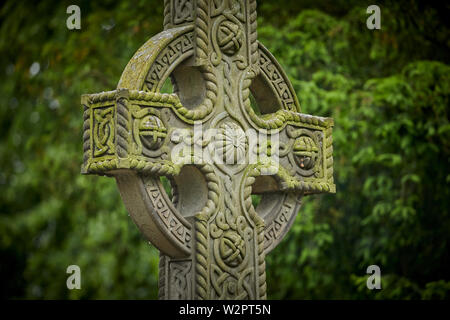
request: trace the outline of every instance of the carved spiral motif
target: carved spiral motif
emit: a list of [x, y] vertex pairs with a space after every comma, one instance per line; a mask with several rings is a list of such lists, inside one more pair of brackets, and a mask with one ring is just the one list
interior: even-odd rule
[[235, 23], [228, 20], [224, 20], [226, 21], [221, 22], [218, 28], [217, 35], [218, 44], [222, 52], [227, 55], [231, 56], [237, 53], [241, 47], [243, 40], [243, 34], [239, 26]]
[[294, 154], [296, 155], [296, 159], [301, 169], [308, 170], [313, 169], [317, 160], [319, 149], [314, 141], [311, 137], [303, 135], [296, 139], [294, 146]]
[[167, 130], [161, 120], [156, 116], [152, 115], [148, 115], [140, 120], [139, 125], [139, 131], [143, 145], [147, 148], [151, 150], [155, 150], [161, 147], [163, 141], [167, 134]]
[[224, 233], [220, 240], [219, 249], [220, 254], [222, 259], [227, 265], [231, 267], [235, 267], [241, 264], [245, 257], [245, 243], [241, 236], [236, 232], [231, 230]]
[[221, 126], [217, 135], [215, 139], [215, 152], [217, 156], [222, 156], [224, 163], [229, 164], [236, 164], [241, 162], [245, 157], [247, 146], [247, 138], [245, 133], [242, 128], [237, 125], [233, 123], [226, 123]]

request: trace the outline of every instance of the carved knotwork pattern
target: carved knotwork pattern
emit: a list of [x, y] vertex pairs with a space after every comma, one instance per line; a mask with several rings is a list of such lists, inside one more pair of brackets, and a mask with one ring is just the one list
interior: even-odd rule
[[210, 249], [210, 256], [213, 257], [210, 270], [210, 276], [212, 287], [210, 299], [254, 299], [255, 288], [253, 287], [255, 282], [254, 275], [254, 259], [251, 258], [256, 254], [253, 242], [254, 232], [243, 216], [235, 216], [231, 213], [226, 214], [221, 211], [217, 214], [214, 222], [210, 225], [210, 232], [213, 243]]
[[220, 237], [220, 241], [218, 243], [219, 249], [218, 249], [221, 259], [227, 266], [231, 267], [235, 267], [241, 264], [245, 258], [246, 252], [246, 244], [244, 240], [241, 235], [236, 232], [232, 231], [227, 231]]
[[224, 196], [224, 210], [219, 210], [210, 224], [210, 234], [212, 242], [209, 249], [212, 258], [210, 270], [210, 278], [213, 289], [210, 293], [210, 299], [254, 299], [255, 287], [256, 281], [254, 271], [256, 267], [254, 257], [258, 252], [254, 245], [255, 230], [254, 230], [245, 216], [239, 213], [236, 207], [238, 200], [235, 196], [233, 180], [230, 176], [226, 176], [224, 182], [226, 192]]
[[193, 8], [194, 0], [173, 0], [173, 24], [176, 25], [184, 23], [193, 21]]
[[114, 154], [115, 150], [114, 141], [114, 107], [108, 107], [104, 108], [99, 108], [93, 109], [93, 115], [94, 127], [93, 132], [94, 148], [94, 152], [93, 156], [98, 157], [103, 155], [107, 155]]
[[191, 292], [191, 268], [192, 264], [190, 260], [188, 261], [169, 261], [170, 284], [169, 295], [169, 299], [180, 300], [192, 299], [190, 292]]
[[212, 8], [211, 17], [215, 17], [222, 14], [230, 13], [237, 17], [241, 22], [245, 22], [245, 8], [244, 1], [242, 0], [212, 0]]
[[243, 39], [243, 34], [241, 30], [239, 25], [228, 20], [226, 20], [221, 22], [219, 26], [218, 25], [217, 39], [220, 50], [225, 54], [231, 56], [238, 52], [242, 45]]

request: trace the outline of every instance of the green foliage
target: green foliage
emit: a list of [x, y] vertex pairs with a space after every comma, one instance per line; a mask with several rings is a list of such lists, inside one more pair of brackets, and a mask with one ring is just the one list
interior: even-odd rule
[[[421, 2], [381, 1], [382, 30], [370, 31], [365, 26], [367, 4], [356, 1], [281, 1], [259, 1], [259, 38], [278, 59], [292, 81], [304, 112], [335, 118], [334, 142], [336, 195], [307, 196], [296, 221], [286, 238], [267, 258], [269, 299], [289, 298], [448, 299], [450, 294], [449, 260], [450, 144], [449, 103], [450, 88], [448, 52], [449, 29], [444, 26], [443, 10], [432, 8]], [[36, 7], [28, 8], [15, 1], [8, 1], [0, 10], [0, 71], [4, 79], [0, 83], [0, 253], [1, 297], [17, 298], [105, 299], [157, 298], [158, 251], [143, 239], [127, 214], [112, 178], [79, 175], [82, 158], [82, 116], [80, 94], [114, 89], [123, 69], [136, 50], [150, 37], [162, 29], [162, 1], [81, 1], [82, 30], [70, 31], [65, 27], [67, 2], [40, 1]], [[66, 287], [66, 267], [72, 264], [80, 265], [82, 272], [82, 290], [69, 291]], [[372, 264], [380, 265], [382, 274], [382, 290], [367, 290], [365, 269]], [[32, 75], [29, 68], [39, 62], [39, 73]]]

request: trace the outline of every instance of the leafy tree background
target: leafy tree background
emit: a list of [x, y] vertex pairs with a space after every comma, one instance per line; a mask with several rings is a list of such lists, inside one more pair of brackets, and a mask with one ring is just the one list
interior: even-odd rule
[[[368, 30], [366, 9], [373, 1], [268, 0], [259, 2], [259, 39], [274, 53], [292, 81], [304, 112], [335, 118], [334, 142], [336, 194], [307, 197], [294, 225], [285, 240], [267, 258], [269, 299], [448, 299], [450, 295], [450, 218], [448, 210], [450, 203], [450, 139], [449, 106], [450, 85], [448, 5], [434, 6], [425, 1], [376, 1], [381, 9], [381, 30]], [[82, 30], [70, 32], [66, 27], [68, 1], [40, 1], [35, 3], [9, 0], [0, 8], [0, 298], [87, 299], [152, 299], [157, 298], [158, 251], [143, 239], [127, 214], [113, 179], [79, 174], [82, 157], [82, 114], [79, 95], [114, 89], [129, 58], [147, 39], [162, 30], [162, 1], [80, 1]], [[367, 290], [365, 269], [372, 264], [380, 265], [382, 273], [382, 290]], [[66, 289], [66, 267], [72, 264], [80, 265], [82, 272], [82, 290]]]

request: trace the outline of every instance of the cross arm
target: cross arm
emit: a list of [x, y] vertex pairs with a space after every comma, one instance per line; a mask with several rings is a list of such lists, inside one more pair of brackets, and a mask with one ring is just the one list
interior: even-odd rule
[[169, 176], [179, 174], [180, 166], [170, 161], [170, 157], [167, 137], [169, 133], [167, 122], [172, 112], [183, 113], [185, 109], [176, 95], [125, 89], [111, 91], [94, 94], [83, 95], [81, 101], [84, 111], [83, 140], [84, 155], [82, 169], [82, 173], [87, 174], [113, 175], [117, 170], [130, 169], [139, 172]]
[[[276, 159], [272, 155], [264, 161], [259, 161], [253, 168], [253, 176], [268, 175], [274, 175], [279, 183], [274, 189], [278, 189], [306, 194], [321, 193], [335, 193], [336, 189], [333, 178], [333, 158], [332, 135], [333, 119], [315, 116], [284, 110], [260, 120], [266, 123], [274, 123], [279, 118], [283, 118], [283, 125], [278, 128], [276, 144], [268, 140], [268, 145], [264, 147], [271, 153], [275, 152]], [[268, 182], [260, 179], [261, 183], [254, 183], [253, 192], [260, 193], [271, 191]]]

